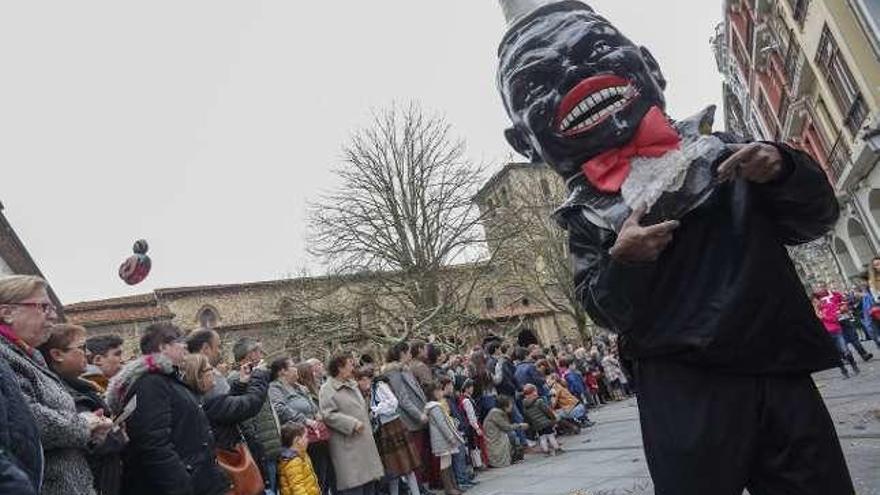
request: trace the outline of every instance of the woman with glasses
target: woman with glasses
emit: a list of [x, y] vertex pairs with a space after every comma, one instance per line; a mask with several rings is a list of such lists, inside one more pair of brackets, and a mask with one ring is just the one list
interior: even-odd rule
[[232, 451], [242, 440], [239, 423], [256, 416], [267, 398], [268, 382], [268, 372], [262, 369], [242, 369], [237, 380], [228, 394], [214, 393], [216, 375], [208, 357], [202, 353], [186, 355], [182, 368], [184, 383], [199, 396], [202, 406], [214, 432], [217, 447]]
[[57, 314], [47, 292], [47, 285], [43, 279], [30, 276], [11, 276], [0, 279], [0, 357], [7, 362], [14, 372], [38, 426], [45, 460], [41, 493], [48, 495], [94, 495], [93, 479], [86, 457], [90, 448], [101, 444], [112, 427], [112, 421], [91, 412], [78, 412], [74, 400], [64, 383], [47, 365], [43, 355], [35, 349], [47, 340]]
[[[67, 324], [59, 324], [53, 326], [47, 341], [38, 348], [50, 369], [61, 379], [74, 399], [77, 411], [94, 413], [100, 415], [109, 414], [109, 409], [98, 388], [91, 382], [80, 378], [87, 366], [86, 329], [80, 326]], [[87, 457], [94, 479], [94, 486], [98, 495], [115, 495], [120, 493], [121, 465], [121, 453], [128, 440], [121, 428], [116, 427], [108, 433], [105, 441], [90, 446]]]

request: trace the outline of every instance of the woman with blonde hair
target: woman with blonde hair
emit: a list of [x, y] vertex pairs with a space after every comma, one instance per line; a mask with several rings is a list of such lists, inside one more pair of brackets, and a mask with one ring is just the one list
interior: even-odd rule
[[267, 397], [268, 383], [268, 371], [261, 369], [249, 370], [243, 367], [238, 380], [228, 394], [212, 394], [216, 375], [208, 357], [200, 352], [184, 356], [182, 367], [183, 381], [199, 398], [202, 403], [202, 407], [214, 433], [216, 446], [228, 450], [234, 449], [241, 440], [238, 424], [258, 414]]
[[57, 316], [56, 309], [48, 294], [46, 281], [38, 277], [18, 275], [0, 278], [0, 357], [9, 364], [26, 399], [39, 429], [45, 461], [41, 494], [94, 495], [93, 478], [85, 456], [90, 446], [101, 444], [113, 423], [108, 419], [90, 412], [77, 412], [74, 400], [60, 378], [48, 368], [45, 359], [35, 348], [47, 340], [51, 327]]

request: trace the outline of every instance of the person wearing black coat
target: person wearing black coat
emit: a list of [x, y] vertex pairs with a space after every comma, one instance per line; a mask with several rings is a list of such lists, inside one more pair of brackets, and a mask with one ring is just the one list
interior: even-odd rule
[[214, 384], [215, 374], [204, 374], [203, 370], [212, 369], [207, 357], [200, 354], [190, 354], [185, 358], [184, 369], [184, 382], [201, 397], [202, 407], [210, 423], [214, 433], [216, 446], [228, 450], [233, 450], [237, 444], [243, 442], [243, 437], [238, 424], [257, 415], [266, 401], [269, 382], [269, 371], [261, 369], [253, 370], [251, 375], [239, 374], [239, 380], [234, 383], [228, 393], [217, 393]]
[[173, 325], [161, 323], [148, 326], [141, 340], [141, 348], [145, 355], [129, 364], [111, 380], [108, 388], [107, 403], [115, 414], [121, 413], [129, 402], [136, 399], [136, 407], [126, 423], [130, 441], [123, 454], [122, 494], [131, 495], [225, 495], [231, 488], [231, 483], [217, 462], [214, 451], [215, 443], [210, 424], [197, 397], [182, 381], [177, 366], [182, 363], [186, 351], [180, 331]]
[[0, 493], [27, 495], [39, 494], [44, 461], [38, 428], [15, 378], [14, 373], [5, 361], [0, 360]]
[[855, 494], [834, 425], [810, 374], [838, 366], [839, 356], [815, 314], [786, 248], [822, 238], [839, 219], [839, 205], [825, 172], [812, 157], [783, 143], [746, 141], [736, 136], [712, 133], [714, 106], [692, 118], [674, 121], [667, 114], [664, 93], [667, 82], [658, 63], [647, 48], [635, 44], [606, 19], [582, 1], [525, 2], [501, 0], [510, 25], [499, 48], [498, 86], [512, 125], [504, 133], [512, 147], [537, 162], [547, 163], [564, 179], [570, 194], [555, 218], [567, 229], [577, 296], [593, 322], [618, 334], [621, 356], [634, 360], [640, 417], [647, 461], [657, 495], [740, 494], [747, 488], [750, 493]]

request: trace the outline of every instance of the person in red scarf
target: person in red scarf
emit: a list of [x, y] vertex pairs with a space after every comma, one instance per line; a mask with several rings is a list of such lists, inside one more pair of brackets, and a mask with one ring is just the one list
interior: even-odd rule
[[8, 364], [14, 374], [38, 427], [45, 463], [41, 473], [32, 473], [42, 477], [41, 495], [94, 495], [93, 479], [86, 456], [94, 448], [102, 445], [114, 423], [100, 413], [78, 412], [74, 399], [59, 376], [50, 369], [42, 355], [35, 348], [46, 341], [57, 315], [55, 306], [49, 298], [45, 281], [38, 277], [18, 275], [0, 278], [0, 358]]
[[500, 0], [510, 26], [499, 47], [498, 87], [512, 126], [504, 132], [511, 146], [535, 162], [545, 162], [565, 179], [570, 195], [554, 216], [567, 231], [577, 293], [584, 308], [596, 323], [619, 334], [621, 357], [633, 362], [645, 451], [657, 495], [741, 494], [746, 487], [751, 493], [850, 494], [855, 493], [834, 425], [809, 374], [838, 366], [840, 357], [814, 312], [785, 247], [821, 238], [840, 215], [832, 187], [813, 157], [775, 142], [749, 142], [738, 136], [711, 132], [713, 107], [690, 119], [675, 121], [668, 116], [663, 93], [667, 85], [659, 65], [647, 49], [636, 44], [586, 4], [575, 0]]

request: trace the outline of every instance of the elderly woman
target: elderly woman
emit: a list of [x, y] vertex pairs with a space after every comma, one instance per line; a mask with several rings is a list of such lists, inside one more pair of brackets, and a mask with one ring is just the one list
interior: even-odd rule
[[89, 448], [102, 442], [113, 423], [107, 419], [89, 412], [77, 412], [74, 400], [59, 377], [48, 368], [43, 356], [34, 349], [46, 340], [56, 313], [55, 308], [48, 296], [45, 281], [38, 277], [26, 276], [13, 276], [0, 279], [0, 357], [6, 361], [14, 372], [19, 385], [26, 398], [38, 426], [45, 457], [44, 480], [41, 494], [50, 495], [94, 495], [93, 480], [86, 457]]
[[329, 444], [331, 457], [336, 471], [336, 487], [340, 495], [374, 495], [376, 491], [375, 482], [384, 475], [384, 470], [371, 429], [367, 406], [354, 378], [354, 360], [348, 355], [337, 355], [331, 359], [327, 369], [331, 376], [322, 386], [319, 393], [320, 412], [331, 432]]
[[[80, 326], [67, 324], [53, 325], [48, 340], [38, 348], [50, 369], [63, 381], [74, 400], [78, 412], [92, 412], [98, 414], [109, 413], [109, 409], [101, 394], [97, 385], [80, 377], [85, 371], [87, 366], [86, 351], [86, 329]], [[122, 429], [116, 427], [108, 435], [104, 442], [90, 450], [87, 458], [93, 474], [95, 490], [100, 495], [119, 495], [122, 469], [121, 454], [127, 444], [127, 438]]]

